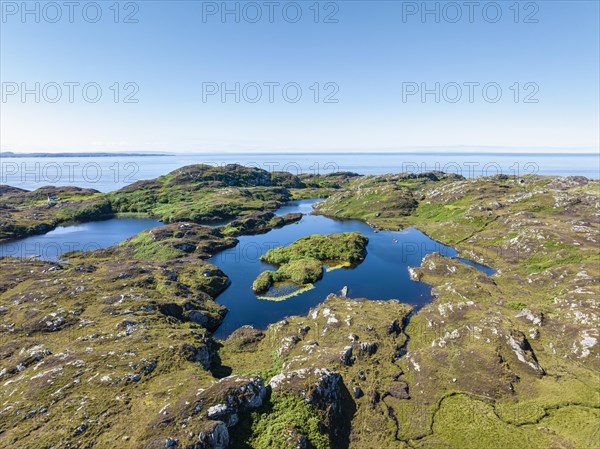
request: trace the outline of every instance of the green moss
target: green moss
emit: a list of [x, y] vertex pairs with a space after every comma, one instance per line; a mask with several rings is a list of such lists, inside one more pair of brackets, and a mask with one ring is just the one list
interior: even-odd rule
[[520, 449], [551, 447], [553, 437], [547, 433], [536, 429], [527, 429], [505, 423], [497, 417], [491, 405], [464, 395], [456, 395], [444, 399], [435, 417], [433, 428], [433, 436], [426, 438], [418, 447], [433, 447], [437, 444], [466, 449], [503, 449], [507, 448]]
[[288, 394], [275, 394], [268, 405], [255, 412], [232, 433], [233, 439], [231, 447], [261, 449], [294, 449], [298, 447], [294, 437], [302, 435], [307, 438], [308, 442], [316, 449], [330, 449], [328, 436], [321, 432], [321, 418], [319, 412], [303, 398]]
[[336, 267], [349, 266], [363, 260], [366, 253], [367, 238], [356, 232], [351, 233], [320, 235], [313, 235], [301, 238], [290, 245], [271, 250], [261, 257], [261, 260], [278, 266], [277, 271], [265, 271], [259, 275], [253, 284], [253, 290], [257, 293], [264, 293], [268, 291], [272, 284], [290, 282], [302, 288], [283, 296], [264, 296], [260, 299], [265, 299], [279, 301], [297, 295], [302, 291], [311, 288], [313, 284], [322, 278], [324, 272], [323, 265]]
[[511, 301], [506, 303], [506, 306], [514, 310], [520, 311], [521, 310], [527, 307], [527, 304], [526, 304], [522, 302], [517, 302]]
[[349, 232], [351, 233], [332, 234], [320, 235], [320, 234], [304, 237], [287, 246], [273, 249], [269, 251], [260, 259], [268, 263], [277, 265], [288, 263], [295, 260], [306, 259], [315, 259], [327, 263], [327, 261], [347, 261], [353, 263], [359, 262], [363, 260], [365, 256], [368, 239], [357, 232]]
[[134, 244], [134, 252], [135, 258], [142, 260], [150, 259], [166, 261], [185, 255], [185, 252], [177, 249], [163, 242], [155, 242], [150, 234], [146, 232], [142, 232], [128, 243]]
[[254, 292], [258, 293], [262, 293], [267, 292], [273, 283], [273, 276], [272, 276], [274, 272], [270, 270], [266, 270], [261, 273], [255, 280], [252, 286]]
[[280, 266], [277, 271], [273, 273], [272, 278], [275, 282], [281, 282], [290, 281], [298, 285], [302, 285], [315, 282], [322, 278], [323, 274], [323, 267], [321, 262], [315, 259], [301, 259], [299, 260], [294, 260]]

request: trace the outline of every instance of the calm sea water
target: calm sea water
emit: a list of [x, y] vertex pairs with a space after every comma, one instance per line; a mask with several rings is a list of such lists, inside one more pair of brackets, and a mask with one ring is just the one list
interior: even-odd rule
[[183, 154], [179, 155], [132, 157], [75, 157], [9, 158], [0, 156], [0, 183], [31, 190], [46, 185], [60, 186], [65, 185], [93, 188], [104, 192], [116, 190], [135, 181], [154, 178], [186, 165], [203, 163], [218, 166], [233, 163], [265, 169], [270, 171], [281, 170], [298, 174], [305, 173], [331, 173], [337, 171], [351, 171], [363, 174], [378, 174], [438, 170], [460, 174], [466, 177], [471, 177], [501, 173], [511, 175], [536, 174], [565, 176], [578, 175], [599, 179], [600, 154], [547, 154], [525, 153], [513, 154], [491, 153], [480, 154], [468, 153], [363, 153], [341, 154], [337, 153], [235, 154], [210, 154]]

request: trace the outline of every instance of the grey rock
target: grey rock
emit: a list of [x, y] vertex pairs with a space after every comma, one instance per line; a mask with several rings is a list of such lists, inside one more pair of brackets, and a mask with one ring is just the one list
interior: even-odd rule
[[230, 439], [228, 430], [226, 425], [222, 422], [217, 422], [211, 430], [204, 432], [200, 433], [198, 440], [198, 449], [227, 449], [229, 446], [229, 441]]
[[354, 361], [353, 354], [353, 350], [352, 346], [346, 346], [342, 352], [341, 357], [341, 362], [346, 366], [350, 366], [352, 365]]
[[166, 439], [164, 447], [167, 448], [175, 447], [178, 445], [178, 441], [175, 439], [170, 437]]
[[354, 398], [358, 399], [362, 397], [364, 394], [361, 388], [357, 386], [355, 388], [354, 386], [353, 392]]
[[376, 353], [378, 348], [378, 347], [377, 343], [373, 342], [364, 342], [360, 344], [360, 354], [363, 355], [363, 354], [372, 355]]
[[86, 424], [82, 424], [76, 428], [75, 433], [74, 431], [75, 436], [79, 436], [80, 435], [88, 429], [88, 425]]
[[221, 403], [223, 404], [218, 404], [210, 407], [207, 412], [208, 412], [208, 418], [212, 420], [219, 419], [225, 416], [230, 410], [227, 404]]

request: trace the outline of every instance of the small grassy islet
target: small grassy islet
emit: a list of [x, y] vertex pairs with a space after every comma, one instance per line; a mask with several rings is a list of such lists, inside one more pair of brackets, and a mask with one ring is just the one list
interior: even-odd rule
[[262, 261], [278, 266], [277, 271], [269, 270], [263, 271], [255, 280], [252, 287], [255, 293], [266, 293], [273, 284], [289, 282], [302, 287], [312, 284], [321, 279], [324, 273], [323, 265], [330, 267], [349, 266], [362, 262], [366, 254], [366, 247], [369, 239], [357, 232], [321, 235], [317, 234], [301, 238], [290, 245], [271, 250], [261, 257]]

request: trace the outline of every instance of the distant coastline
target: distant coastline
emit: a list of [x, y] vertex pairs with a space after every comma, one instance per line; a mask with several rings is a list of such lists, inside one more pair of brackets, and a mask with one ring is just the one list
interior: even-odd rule
[[169, 153], [145, 153], [129, 152], [125, 153], [113, 152], [74, 152], [52, 153], [37, 152], [31, 153], [17, 153], [8, 151], [4, 152], [0, 152], [0, 157], [5, 158], [20, 158], [41, 157], [39, 158], [48, 157], [122, 157], [146, 157], [169, 156], [173, 155]]
[[552, 158], [561, 156], [574, 157], [591, 157], [598, 156], [598, 152], [527, 152], [523, 151], [513, 152], [487, 151], [416, 151], [350, 151], [346, 152], [336, 151], [327, 151], [317, 152], [313, 151], [269, 152], [246, 152], [242, 151], [232, 152], [225, 151], [199, 152], [101, 152], [61, 152], [57, 153], [45, 152], [32, 152], [24, 153], [8, 151], [0, 151], [0, 157], [11, 158], [30, 158], [34, 157], [47, 158], [56, 157], [60, 158], [65, 157], [154, 157], [159, 156], [166, 157], [221, 156], [225, 157], [240, 156], [246, 157], [263, 156], [347, 156], [464, 156], [488, 156], [509, 157], [528, 156], [546, 158]]

